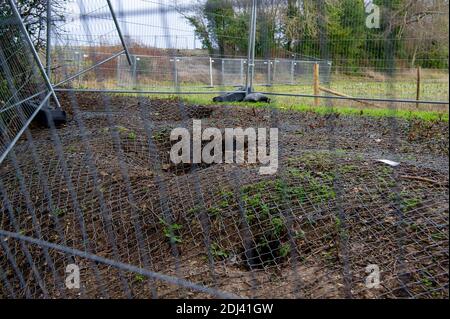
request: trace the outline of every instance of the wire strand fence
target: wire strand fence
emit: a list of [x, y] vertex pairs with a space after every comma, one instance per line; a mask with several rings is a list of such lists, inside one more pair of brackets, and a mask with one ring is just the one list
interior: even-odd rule
[[[334, 40], [355, 19], [353, 33], [365, 28], [355, 16], [342, 19], [341, 29], [323, 29], [336, 23], [332, 9], [339, 6], [339, 2], [319, 0], [310, 9], [307, 2], [276, 1], [275, 16], [268, 16], [268, 1], [257, 1], [256, 58], [243, 57], [251, 42], [239, 27], [249, 28], [251, 1], [208, 1], [211, 14], [199, 16], [214, 22], [205, 30], [187, 32], [194, 15], [204, 8], [186, 1], [177, 5], [148, 1], [84, 1], [68, 1], [52, 25], [50, 89], [38, 65], [39, 57], [33, 55], [10, 8], [16, 1], [1, 1], [0, 80], [1, 118], [0, 205], [0, 298], [448, 298], [449, 261], [448, 248], [449, 217], [448, 126], [448, 71], [440, 67], [445, 58], [421, 58], [429, 64], [419, 70], [406, 65], [413, 57], [403, 57], [392, 27], [384, 26], [375, 40], [368, 38], [364, 57], [350, 51], [362, 46], [356, 33], [353, 41]], [[224, 163], [227, 155], [220, 153], [213, 162], [175, 164], [170, 153], [177, 141], [170, 138], [174, 129], [185, 128], [194, 135], [199, 120], [203, 128], [216, 128], [216, 137], [226, 145], [227, 128], [262, 128], [269, 139], [258, 146], [258, 154], [265, 152], [274, 140], [277, 144], [277, 173], [260, 175], [263, 159], [251, 164], [251, 139], [235, 135], [231, 142], [234, 153], [241, 144], [245, 154], [233, 154], [233, 164]], [[263, 92], [273, 100], [265, 106], [229, 103], [213, 104], [209, 97], [218, 92], [243, 91], [251, 73], [256, 91]], [[35, 111], [48, 101], [53, 89], [57, 90], [50, 108], [61, 107], [67, 114], [66, 124], [42, 127], [26, 109], [29, 100]], [[301, 25], [301, 12], [314, 13], [317, 20]], [[357, 13], [355, 1], [346, 1], [348, 13]], [[283, 21], [277, 33], [268, 21]], [[390, 2], [382, 2], [382, 10], [395, 10]], [[213, 136], [196, 141], [204, 148]], [[32, 42], [39, 37], [27, 23]], [[296, 38], [294, 25], [302, 32], [303, 40]], [[417, 46], [416, 62], [424, 52]], [[190, 45], [178, 40], [195, 38]], [[235, 8], [231, 17], [223, 8]], [[272, 134], [268, 129], [277, 129], [277, 139]]]

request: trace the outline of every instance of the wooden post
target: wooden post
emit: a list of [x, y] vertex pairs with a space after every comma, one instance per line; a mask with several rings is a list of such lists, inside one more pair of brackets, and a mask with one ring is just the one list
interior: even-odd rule
[[[421, 69], [419, 65], [417, 68], [417, 85], [416, 100], [419, 101], [420, 101], [421, 97]], [[418, 109], [421, 103], [417, 103], [416, 105]]]
[[314, 103], [316, 107], [319, 106], [319, 99], [317, 96], [319, 96], [320, 92], [320, 88], [319, 69], [319, 64], [315, 63], [317, 64], [314, 64], [313, 75], [313, 86], [314, 91], [315, 99]]

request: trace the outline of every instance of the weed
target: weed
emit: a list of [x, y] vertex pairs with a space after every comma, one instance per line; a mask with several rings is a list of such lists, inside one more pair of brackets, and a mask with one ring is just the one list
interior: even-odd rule
[[119, 133], [121, 134], [125, 134], [130, 130], [125, 127], [121, 126], [117, 126], [116, 128]]
[[168, 128], [164, 128], [156, 132], [152, 135], [152, 137], [154, 140], [161, 141], [165, 139], [169, 134], [170, 136], [170, 129]]
[[52, 211], [52, 215], [55, 217], [59, 217], [57, 218], [64, 216], [66, 214], [66, 210], [64, 209], [56, 208]]
[[130, 132], [128, 135], [128, 138], [132, 140], [136, 140], [137, 136], [138, 135], [134, 132]]
[[345, 174], [354, 172], [358, 170], [357, 166], [350, 164], [342, 166], [340, 170], [341, 172], [341, 173]]
[[247, 209], [245, 212], [245, 217], [248, 223], [250, 224], [254, 221], [252, 220], [255, 220], [256, 216], [254, 213], [250, 212]]
[[285, 244], [281, 245], [280, 250], [280, 255], [283, 259], [284, 258], [288, 256], [290, 252], [290, 245], [287, 243], [283, 243]]
[[135, 279], [136, 281], [141, 283], [145, 281], [146, 277], [144, 275], [140, 274], [136, 274], [135, 277]]
[[434, 240], [438, 240], [436, 241], [443, 240], [445, 239], [445, 235], [442, 233], [435, 233], [431, 235], [431, 238]]
[[193, 216], [197, 215], [201, 210], [201, 207], [197, 206], [196, 206], [192, 208], [187, 211], [188, 216]]
[[76, 145], [69, 145], [71, 146], [67, 147], [66, 151], [69, 153], [75, 153], [79, 150], [78, 149]]
[[250, 196], [245, 195], [243, 196], [244, 202], [255, 210], [260, 211], [262, 216], [267, 216], [270, 214], [270, 210], [268, 205], [266, 204], [262, 198], [262, 194], [258, 193], [256, 195]]
[[207, 213], [212, 216], [216, 217], [220, 215], [221, 211], [219, 208], [215, 207], [210, 207], [209, 209], [208, 207]]
[[341, 230], [342, 226], [342, 222], [340, 218], [339, 217], [335, 217], [335, 227], [338, 232]]
[[318, 202], [326, 202], [332, 200], [336, 198], [336, 194], [332, 187], [331, 187], [326, 184], [322, 183], [315, 179], [311, 179], [313, 180], [310, 180], [309, 191], [313, 192], [315, 196], [314, 197], [315, 201]]
[[433, 287], [434, 286], [432, 281], [428, 278], [425, 278], [425, 277], [421, 279], [421, 283], [427, 288], [428, 288], [428, 289]]
[[279, 238], [284, 230], [285, 230], [285, 225], [283, 219], [279, 217], [275, 217], [271, 219], [271, 224], [273, 228], [273, 232], [277, 239], [278, 238]]
[[420, 205], [421, 201], [419, 198], [410, 198], [408, 199], [404, 199], [402, 204], [405, 211], [410, 211], [414, 209]]
[[170, 224], [160, 218], [159, 220], [161, 224], [162, 226], [163, 224], [163, 232], [166, 238], [169, 238], [171, 243], [181, 243], [182, 241], [181, 236], [177, 233], [182, 229], [182, 225], [176, 224]]
[[291, 199], [296, 199], [301, 203], [305, 203], [307, 199], [307, 196], [304, 188], [302, 187], [292, 187], [294, 188], [289, 188], [289, 194]]
[[221, 199], [218, 204], [220, 208], [224, 209], [230, 206], [231, 203], [233, 199], [233, 192], [226, 190], [221, 190], [220, 195], [222, 197], [222, 201]]
[[296, 231], [294, 236], [295, 236], [296, 239], [304, 239], [306, 237], [306, 233], [302, 230], [297, 230], [299, 231]]
[[296, 168], [290, 168], [292, 169], [288, 169], [290, 170], [288, 171], [291, 176], [295, 178], [301, 178], [303, 175], [300, 169]]
[[219, 259], [225, 259], [229, 257], [229, 254], [220, 246], [216, 243], [212, 243], [210, 248], [211, 250], [211, 254], [215, 257]]

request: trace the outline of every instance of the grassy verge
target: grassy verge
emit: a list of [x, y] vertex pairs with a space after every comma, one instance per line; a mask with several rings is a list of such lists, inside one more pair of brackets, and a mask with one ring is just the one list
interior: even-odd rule
[[181, 97], [183, 101], [190, 104], [213, 105], [230, 105], [261, 108], [268, 107], [274, 107], [283, 110], [293, 110], [301, 112], [311, 112], [321, 114], [326, 114], [332, 112], [352, 116], [385, 117], [395, 117], [410, 120], [415, 119], [419, 119], [427, 121], [442, 121], [449, 122], [449, 117], [448, 108], [443, 112], [423, 110], [405, 110], [401, 109], [393, 110], [387, 108], [351, 107], [340, 106], [332, 108], [327, 106], [321, 106], [315, 107], [305, 101], [307, 103], [299, 103], [300, 98], [291, 98], [277, 97], [270, 105], [263, 103], [230, 102], [226, 103], [216, 103], [212, 102], [213, 95], [188, 95]]
[[[374, 103], [373, 107], [352, 101], [338, 100], [333, 102], [334, 108], [326, 106], [326, 100], [320, 100], [324, 105], [316, 107], [314, 106], [314, 99], [310, 98], [289, 97], [283, 96], [271, 96], [272, 102], [270, 106], [283, 110], [293, 110], [301, 112], [312, 112], [320, 114], [325, 114], [332, 111], [343, 115], [358, 116], [381, 117], [390, 117], [392, 116], [409, 120], [414, 119], [420, 119], [428, 121], [449, 121], [449, 110], [448, 105], [425, 105], [421, 104], [418, 108], [415, 103], [397, 103], [395, 111], [389, 109], [388, 103]], [[267, 105], [262, 103], [215, 103], [211, 100], [217, 94], [211, 94], [212, 91], [231, 91], [237, 88], [229, 86], [212, 88], [202, 87], [198, 83], [198, 86], [184, 86], [180, 87], [181, 91], [201, 92], [205, 94], [179, 95], [167, 94], [149, 95], [149, 97], [163, 99], [171, 99], [178, 96], [187, 103], [193, 104], [210, 105], [215, 104], [236, 105], [248, 107], [267, 107]], [[340, 92], [347, 92], [354, 96], [382, 97], [386, 95], [386, 87], [385, 83], [364, 82], [352, 81], [347, 80], [345, 81], [335, 81], [331, 87]], [[259, 86], [255, 87], [256, 91], [264, 92], [283, 93], [294, 93], [313, 94], [311, 85], [278, 85], [273, 87]], [[435, 82], [431, 83], [424, 83], [424, 92], [428, 93], [421, 98], [433, 100], [441, 98], [446, 95], [448, 96], [448, 83]], [[410, 83], [400, 81], [395, 84], [396, 92], [400, 94], [396, 98], [411, 99], [413, 88]], [[171, 91], [174, 89], [168, 84], [167, 91]], [[165, 89], [158, 88], [163, 91]]]

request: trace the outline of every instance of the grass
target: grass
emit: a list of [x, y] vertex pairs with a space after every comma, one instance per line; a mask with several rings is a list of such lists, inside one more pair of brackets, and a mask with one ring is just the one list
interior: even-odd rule
[[403, 206], [405, 211], [409, 211], [413, 210], [421, 204], [421, 200], [418, 198], [409, 198], [403, 200]]
[[[342, 100], [333, 102], [334, 108], [325, 105], [315, 106], [312, 98], [277, 96], [271, 96], [272, 102], [270, 106], [282, 110], [293, 110], [301, 112], [311, 112], [319, 114], [327, 114], [331, 112], [349, 116], [388, 117], [394, 117], [408, 120], [417, 119], [428, 121], [449, 121], [449, 111], [448, 106], [436, 105], [422, 105], [418, 106], [414, 103], [405, 104], [399, 103], [396, 110], [389, 109], [387, 103], [380, 103], [370, 106], [356, 102]], [[343, 77], [333, 79], [331, 83], [331, 89], [356, 97], [364, 97], [381, 98], [389, 96], [390, 88], [387, 82], [377, 81], [365, 78], [352, 79]], [[255, 108], [268, 107], [266, 103], [213, 103], [212, 98], [217, 95], [207, 92], [220, 91], [225, 92], [235, 90], [235, 87], [229, 86], [210, 88], [201, 83], [190, 83], [190, 85], [181, 85], [180, 91], [202, 92], [206, 94], [180, 95], [183, 101], [189, 104], [211, 105], [215, 104], [219, 105], [224, 104], [231, 106], [235, 105]], [[448, 101], [448, 78], [442, 78], [438, 80], [422, 81], [422, 100], [432, 100]], [[304, 94], [313, 94], [312, 84], [302, 84], [300, 85], [277, 85], [272, 87], [262, 86], [256, 86], [255, 90], [261, 92]], [[411, 80], [398, 80], [392, 85], [396, 94], [395, 98], [400, 99], [416, 100], [416, 82]], [[168, 82], [166, 88], [159, 86], [140, 89], [152, 90], [173, 91], [174, 87]], [[169, 94], [163, 94], [153, 95], [149, 94], [150, 97], [156, 97], [160, 99], [174, 99], [179, 95]], [[322, 98], [321, 103], [326, 104], [326, 100]]]
[[449, 121], [449, 115], [448, 110], [445, 112], [432, 111], [426, 110], [414, 110], [402, 109], [392, 110], [387, 108], [349, 107], [342, 106], [333, 108], [326, 106], [320, 106], [316, 107], [309, 104], [301, 104], [297, 101], [301, 98], [289, 97], [276, 97], [270, 105], [263, 103], [235, 102], [222, 103], [212, 102], [212, 98], [216, 95], [187, 95], [182, 97], [183, 101], [189, 104], [212, 105], [221, 105], [236, 106], [256, 108], [263, 108], [274, 107], [282, 111], [285, 110], [291, 110], [301, 112], [309, 112], [324, 115], [334, 113], [349, 116], [364, 116], [377, 118], [390, 117], [394, 117], [408, 120], [417, 119], [428, 121]]

